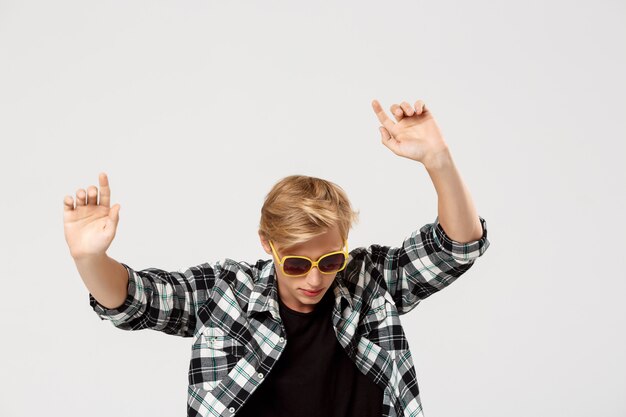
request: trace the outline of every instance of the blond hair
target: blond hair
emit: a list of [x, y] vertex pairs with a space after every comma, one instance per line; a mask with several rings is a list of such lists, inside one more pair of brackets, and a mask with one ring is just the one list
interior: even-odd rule
[[337, 225], [342, 239], [347, 239], [349, 231], [358, 220], [359, 211], [353, 211], [345, 191], [337, 185], [329, 181], [319, 178], [301, 175], [290, 175], [277, 182], [266, 196], [261, 211], [261, 217], [259, 227], [259, 234], [266, 239], [283, 248], [287, 248], [309, 240], [324, 233], [329, 229]]

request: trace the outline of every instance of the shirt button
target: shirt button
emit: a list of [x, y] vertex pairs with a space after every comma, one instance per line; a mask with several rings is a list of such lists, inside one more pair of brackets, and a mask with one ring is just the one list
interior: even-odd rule
[[265, 377], [264, 376], [264, 374], [262, 373], [258, 373], [258, 377], [261, 378]]
[[229, 410], [230, 413], [234, 413], [235, 412], [235, 408], [234, 407], [230, 407]]
[[283, 338], [285, 337], [280, 337], [279, 341], [281, 342], [279, 343], [283, 343], [285, 339]]

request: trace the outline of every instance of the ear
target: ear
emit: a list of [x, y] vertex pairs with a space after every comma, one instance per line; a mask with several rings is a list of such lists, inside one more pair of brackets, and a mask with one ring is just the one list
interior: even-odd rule
[[262, 247], [266, 253], [271, 255], [272, 253], [272, 251], [268, 240], [264, 238], [259, 231], [259, 232], [258, 232]]

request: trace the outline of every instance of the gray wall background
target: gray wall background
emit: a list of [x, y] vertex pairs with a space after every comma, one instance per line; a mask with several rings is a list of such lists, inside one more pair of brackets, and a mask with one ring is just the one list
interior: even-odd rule
[[383, 146], [370, 102], [376, 97], [387, 110], [394, 102], [424, 100], [437, 119], [480, 214], [487, 220], [491, 247], [464, 276], [402, 318], [414, 359], [426, 416], [626, 416], [625, 212], [626, 5], [619, 1], [387, 1], [304, 2], [124, 1], [0, 1], [0, 180], [2, 297], [0, 316], [2, 323], [0, 407], [1, 416], [184, 416], [191, 341], [152, 331], [125, 332], [98, 318], [88, 304], [88, 292], [74, 266], [62, 233], [63, 197], [96, 183], [100, 170], [109, 173], [113, 204], [121, 203], [119, 228], [108, 255], [139, 270], [151, 266], [174, 271], [225, 257], [248, 261], [266, 258], [256, 232], [263, 198], [277, 180], [293, 173], [320, 176], [343, 186], [362, 218], [349, 237], [350, 248], [375, 243], [398, 245], [413, 230], [433, 221], [437, 213], [437, 196], [423, 165], [397, 156]]

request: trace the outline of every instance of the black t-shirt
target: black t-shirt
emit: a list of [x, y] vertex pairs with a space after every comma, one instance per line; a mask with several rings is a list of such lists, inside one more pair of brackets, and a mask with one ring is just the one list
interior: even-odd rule
[[337, 340], [332, 324], [332, 311], [334, 300], [334, 294], [331, 287], [316, 306], [315, 310], [309, 313], [296, 312], [288, 307], [279, 299], [280, 313], [287, 335], [287, 344], [280, 358], [261, 384], [237, 413], [237, 417], [357, 417], [380, 417], [382, 413], [383, 390], [368, 377], [361, 373], [345, 352]]

